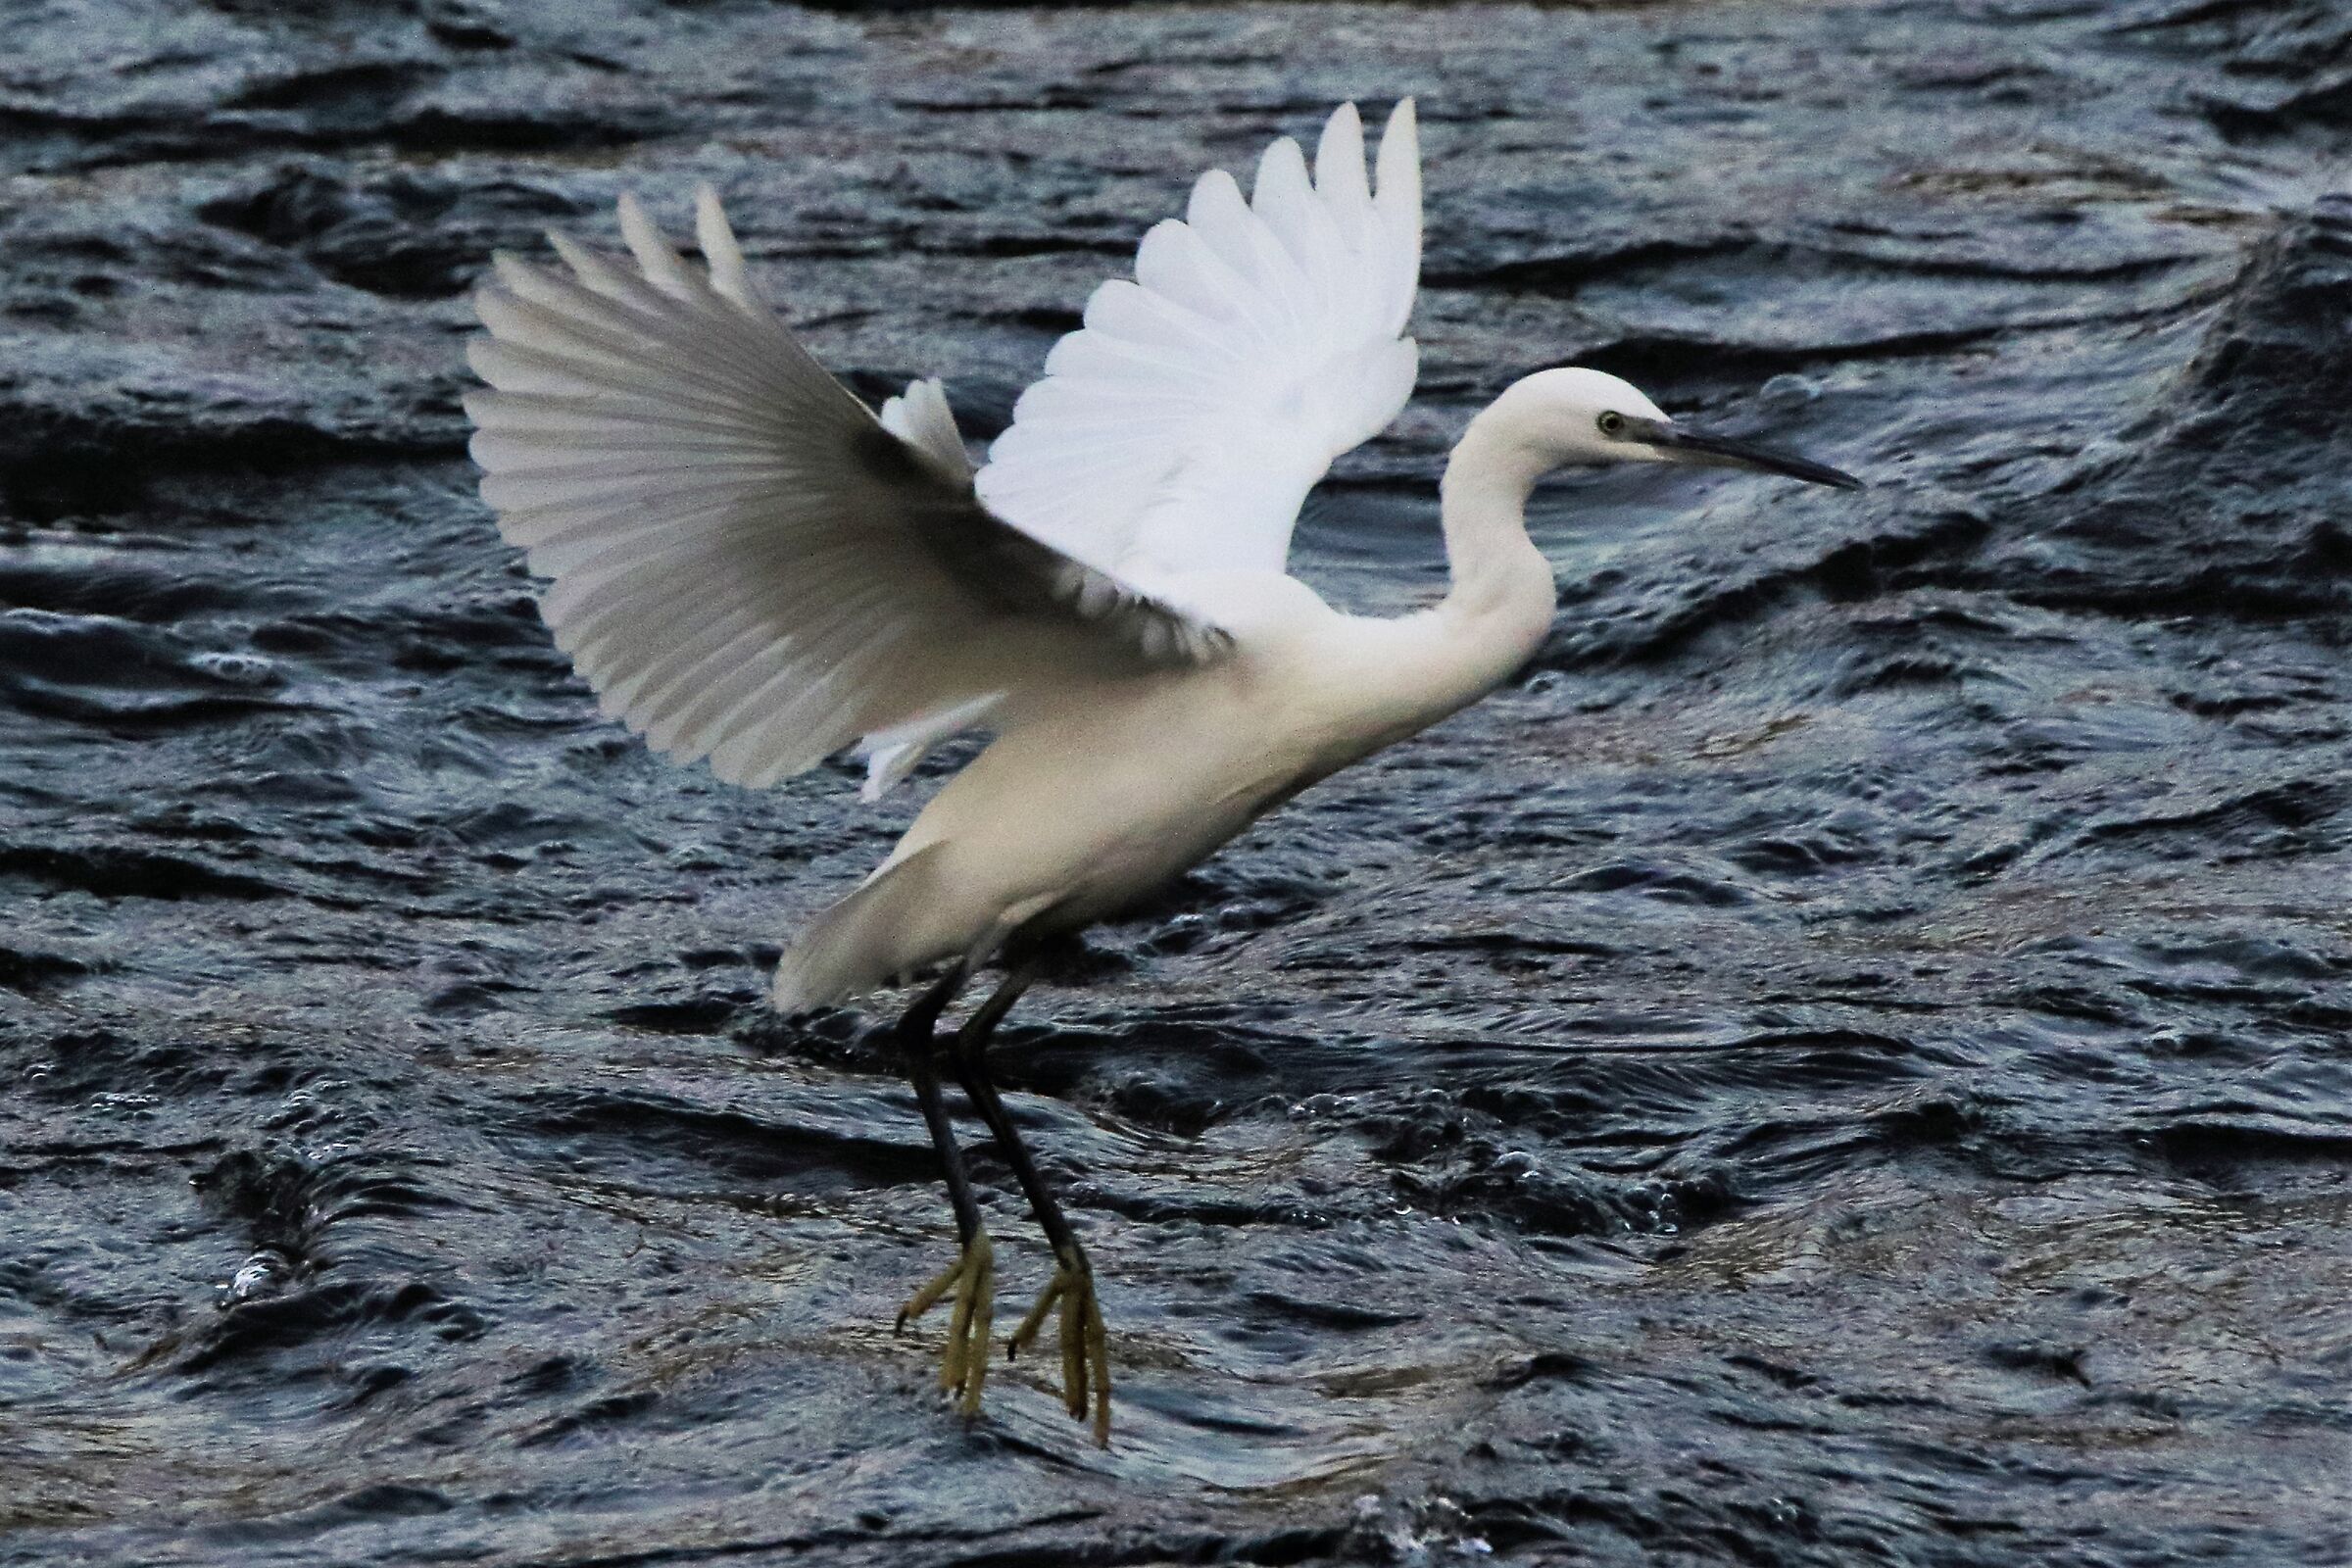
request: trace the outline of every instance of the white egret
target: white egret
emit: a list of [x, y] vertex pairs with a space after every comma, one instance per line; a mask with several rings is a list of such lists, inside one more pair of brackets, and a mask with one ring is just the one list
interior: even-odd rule
[[[1300, 502], [1337, 457], [1387, 427], [1410, 397], [1417, 351], [1404, 329], [1417, 285], [1422, 221], [1415, 119], [1408, 99], [1391, 115], [1371, 179], [1356, 109], [1343, 105], [1325, 125], [1311, 172], [1296, 141], [1277, 140], [1260, 160], [1251, 198], [1223, 171], [1200, 178], [1185, 216], [1144, 236], [1133, 279], [1102, 283], [975, 473], [939, 381], [919, 379], [873, 414], [822, 368], [760, 299], [713, 192], [696, 197], [701, 267], [688, 266], [626, 196], [618, 212], [634, 270], [552, 235], [569, 276], [499, 256], [469, 358], [491, 389], [467, 397], [484, 498], [549, 588], [543, 614], [609, 712], [681, 763], [707, 758], [719, 779], [763, 787], [855, 746], [877, 797], [949, 736], [979, 729], [995, 739], [927, 805], [883, 863], [790, 945], [773, 981], [779, 1009], [813, 1008], [944, 963], [896, 1032], [944, 1168], [962, 1242], [957, 1259], [908, 1302], [901, 1324], [954, 1293], [942, 1383], [975, 1411], [986, 1370], [994, 1253], [939, 1092], [940, 1065], [957, 1073], [1054, 1245], [1058, 1269], [1008, 1347], [1023, 1348], [1058, 1303], [1066, 1403], [1106, 1439], [1109, 1389], [1102, 1324], [1087, 1255], [1035, 1169], [985, 1070], [984, 1043], [1031, 979], [1041, 945], [1136, 903], [1309, 784], [1457, 710], [1508, 679], [1544, 639], [1556, 605], [1552, 572], [1522, 523], [1532, 486], [1562, 466], [1628, 462], [1730, 464], [1847, 487], [1845, 473], [1686, 426], [1615, 375], [1548, 368], [1520, 379], [1467, 425], [1440, 484], [1450, 588], [1432, 608], [1392, 619], [1343, 613], [1284, 570]], [[977, 967], [1002, 958], [1010, 974], [948, 1042], [936, 1022]]]

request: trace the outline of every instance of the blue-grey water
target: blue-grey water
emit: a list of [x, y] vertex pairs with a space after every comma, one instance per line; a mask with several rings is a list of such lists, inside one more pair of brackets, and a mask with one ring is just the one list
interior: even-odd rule
[[[0, 24], [0, 1563], [983, 1564], [1166, 1563], [2343, 1564], [2352, 1552], [2352, 12], [2328, 0], [1988, 0], [1533, 8], [1282, 5], [844, 14], [759, 3], [17, 0]], [[675, 225], [697, 178], [725, 192], [762, 285], [861, 392], [940, 372], [974, 435], [992, 434], [1082, 300], [1201, 170], [1406, 91], [1420, 95], [1429, 197], [1421, 400], [1309, 507], [1300, 569], [1352, 608], [1404, 609], [1442, 584], [1433, 485], [1446, 444], [1482, 400], [1539, 365], [1599, 365], [1689, 411], [1868, 475], [1859, 496], [1717, 471], [1566, 477], [1537, 505], [1564, 611], [1536, 666], [1488, 703], [1293, 802], [1024, 1004], [1000, 1052], [1015, 1116], [1066, 1192], [1102, 1282], [1119, 1403], [1108, 1453], [1059, 1410], [1049, 1356], [999, 1370], [969, 1429], [931, 1389], [938, 1323], [894, 1340], [891, 1313], [953, 1245], [928, 1142], [865, 1012], [786, 1024], [760, 1004], [778, 943], [879, 857], [926, 789], [863, 809], [844, 766], [755, 796], [665, 765], [593, 713], [474, 493], [460, 405], [470, 279], [551, 224], [612, 245], [611, 200], [636, 188]], [[1049, 1267], [1000, 1160], [979, 1146], [1008, 1322]]]

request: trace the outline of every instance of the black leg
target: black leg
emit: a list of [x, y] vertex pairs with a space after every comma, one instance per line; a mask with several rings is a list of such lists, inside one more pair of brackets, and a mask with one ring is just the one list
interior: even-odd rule
[[941, 1159], [962, 1245], [957, 1259], [916, 1293], [899, 1312], [896, 1328], [901, 1331], [953, 1291], [955, 1301], [941, 1371], [941, 1387], [956, 1395], [966, 1416], [978, 1413], [993, 1317], [994, 1267], [992, 1246], [941, 1096], [938, 1069], [937, 1018], [964, 983], [968, 967], [959, 961], [903, 1016], [896, 1033], [917, 1100]]
[[1013, 1126], [986, 1067], [986, 1048], [1001, 1021], [1034, 981], [1037, 965], [1026, 964], [1011, 971], [990, 998], [965, 1022], [956, 1035], [954, 1064], [959, 1082], [988, 1128], [1057, 1254], [1077, 1243], [1053, 1192], [1047, 1187]]
[[946, 1183], [961, 1240], [967, 1244], [984, 1228], [964, 1159], [943, 1102], [938, 1069], [939, 1050], [935, 1035], [936, 1021], [966, 979], [967, 968], [959, 961], [913, 1004], [896, 1026], [897, 1043], [925, 1122], [944, 1166]]
[[1092, 1400], [1094, 1441], [1106, 1447], [1109, 1434], [1109, 1385], [1105, 1335], [1089, 1261], [1055, 1197], [1043, 1180], [987, 1072], [985, 1051], [998, 1025], [1037, 976], [1037, 962], [1020, 963], [956, 1033], [954, 1058], [956, 1075], [1022, 1189], [1054, 1252], [1058, 1271], [1008, 1342], [1008, 1357], [1017, 1354], [1038, 1332], [1048, 1312], [1059, 1302], [1065, 1403], [1074, 1417], [1084, 1417]]

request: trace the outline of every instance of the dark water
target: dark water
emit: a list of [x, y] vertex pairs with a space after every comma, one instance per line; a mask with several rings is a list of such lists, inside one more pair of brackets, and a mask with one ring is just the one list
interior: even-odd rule
[[[1163, 1562], [2345, 1563], [2352, 1550], [2352, 13], [2333, 3], [1711, 4], [1571, 10], [1272, 7], [843, 18], [748, 3], [267, 7], [19, 0], [0, 24], [0, 1562], [1025, 1564]], [[612, 197], [719, 183], [770, 292], [863, 390], [937, 370], [983, 433], [1195, 171], [1405, 89], [1421, 94], [1430, 198], [1422, 402], [1313, 505], [1303, 569], [1350, 605], [1398, 609], [1440, 582], [1431, 481], [1466, 414], [1525, 368], [1579, 361], [1878, 479], [1858, 498], [1729, 475], [1631, 472], [1560, 484], [1539, 509], [1566, 606], [1538, 669], [1485, 706], [1297, 801], [1026, 1005], [1002, 1054], [1015, 1113], [1074, 1200], [1113, 1326], [1120, 1439], [1099, 1454], [1029, 1364], [1000, 1373], [969, 1431], [928, 1390], [938, 1329], [894, 1342], [889, 1314], [952, 1237], [911, 1102], [851, 1014], [790, 1029], [757, 1004], [779, 939], [878, 857], [914, 805], [860, 810], [844, 768], [755, 797], [665, 767], [592, 714], [472, 494], [459, 409], [468, 278], [550, 222], [609, 239]], [[981, 1152], [1009, 1316], [1047, 1270], [999, 1161]]]

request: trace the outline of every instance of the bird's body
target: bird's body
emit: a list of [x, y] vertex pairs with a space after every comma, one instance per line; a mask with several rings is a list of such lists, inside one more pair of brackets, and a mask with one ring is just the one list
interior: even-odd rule
[[[1053, 1241], [1059, 1270], [1010, 1343], [1025, 1345], [1058, 1301], [1067, 1397], [1107, 1437], [1107, 1360], [1089, 1264], [989, 1082], [982, 1048], [1029, 978], [1028, 951], [1144, 899], [1302, 788], [1443, 718], [1510, 678], [1545, 636], [1556, 605], [1552, 571], [1523, 526], [1531, 488], [1561, 466], [1622, 462], [1720, 463], [1850, 486], [1836, 470], [1678, 424], [1618, 377], [1583, 368], [1544, 369], [1513, 384], [1464, 431], [1440, 485], [1450, 587], [1432, 608], [1390, 619], [1345, 613], [1286, 571], [1299, 504], [1337, 457], [1387, 427], [1410, 397], [1417, 351], [1404, 330], [1417, 283], [1422, 229], [1417, 136], [1409, 99], [1390, 117], [1372, 180], [1353, 106], [1331, 116], [1312, 164], [1287, 139], [1261, 159], [1251, 200], [1221, 171], [1200, 177], [1185, 215], [1145, 235], [1133, 279], [1102, 284], [975, 472], [938, 381], [919, 381], [873, 413], [822, 369], [759, 296], [713, 192], [697, 195], [702, 270], [688, 267], [627, 197], [619, 211], [635, 270], [553, 236], [568, 277], [501, 256], [469, 357], [491, 389], [468, 397], [485, 498], [550, 587], [542, 612], [606, 709], [681, 762], [706, 758], [722, 780], [765, 786], [850, 748], [867, 759], [869, 799], [903, 779], [939, 741], [976, 729], [995, 738], [933, 798], [873, 876], [811, 921], [778, 963], [773, 999], [786, 1012], [838, 1003], [936, 964], [946, 969], [897, 1030], [956, 1207], [962, 1252], [906, 1309], [915, 1316], [952, 1291], [956, 1304], [942, 1379], [977, 1410], [993, 1294], [993, 1252], [938, 1090], [942, 1060], [960, 1078]], [[941, 1052], [933, 1024], [974, 968], [1003, 956], [1012, 974]]]
[[944, 958], [987, 956], [1013, 943], [1076, 930], [1144, 900], [1299, 790], [1474, 702], [1520, 666], [1547, 631], [1555, 602], [1550, 571], [1530, 545], [1518, 579], [1491, 605], [1452, 595], [1429, 611], [1388, 619], [1336, 612], [1297, 578], [1262, 572], [1202, 573], [1174, 585], [1233, 635], [1232, 653], [1214, 664], [1077, 683], [999, 713], [1000, 735], [939, 792], [866, 884], [814, 922], [779, 965], [775, 1001], [787, 1010], [851, 995]]

